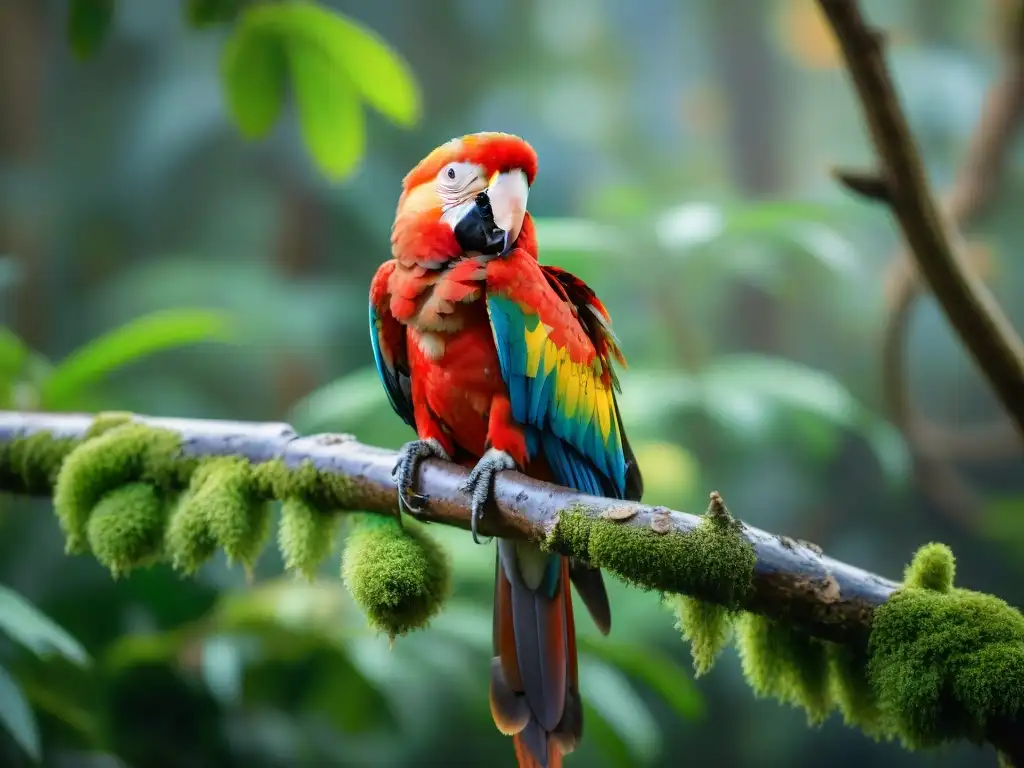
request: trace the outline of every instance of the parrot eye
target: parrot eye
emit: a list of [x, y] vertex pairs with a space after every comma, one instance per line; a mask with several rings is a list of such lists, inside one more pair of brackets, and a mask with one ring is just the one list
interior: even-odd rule
[[450, 197], [453, 201], [457, 198], [461, 202], [464, 196], [475, 192], [485, 184], [476, 165], [465, 162], [453, 162], [442, 168], [437, 175], [437, 184], [442, 197]]

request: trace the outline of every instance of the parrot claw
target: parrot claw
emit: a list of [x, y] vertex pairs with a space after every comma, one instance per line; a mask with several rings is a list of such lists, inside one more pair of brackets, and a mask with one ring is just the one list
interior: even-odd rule
[[392, 471], [398, 487], [399, 513], [406, 512], [415, 516], [423, 511], [423, 507], [429, 497], [413, 490], [414, 478], [420, 462], [428, 458], [437, 458], [447, 461], [451, 458], [436, 439], [429, 438], [424, 440], [415, 440], [405, 443], [399, 451], [399, 457]]
[[494, 480], [498, 472], [517, 469], [516, 461], [507, 453], [494, 449], [489, 449], [475, 466], [468, 478], [459, 488], [460, 492], [470, 493], [472, 500], [471, 530], [474, 543], [480, 544], [477, 531], [479, 521], [482, 517], [486, 504], [493, 494]]

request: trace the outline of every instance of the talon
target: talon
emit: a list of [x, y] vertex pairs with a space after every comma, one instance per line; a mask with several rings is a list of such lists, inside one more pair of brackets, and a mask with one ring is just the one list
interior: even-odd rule
[[493, 496], [494, 480], [498, 472], [516, 469], [516, 462], [508, 453], [494, 449], [489, 449], [476, 465], [465, 482], [459, 487], [460, 491], [471, 495], [471, 532], [474, 543], [480, 544], [478, 533], [478, 525], [488, 501]]
[[421, 461], [428, 458], [438, 458], [448, 461], [450, 457], [438, 441], [432, 438], [407, 442], [399, 451], [399, 457], [392, 471], [398, 487], [399, 515], [404, 511], [415, 516], [421, 513], [429, 497], [413, 490], [415, 474]]

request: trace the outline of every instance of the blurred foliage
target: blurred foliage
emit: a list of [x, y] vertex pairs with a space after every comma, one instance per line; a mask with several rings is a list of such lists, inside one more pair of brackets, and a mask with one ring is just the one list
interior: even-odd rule
[[[828, 29], [809, 0], [766, 0], [762, 25], [724, 22], [755, 7], [722, 0], [526, 3], [191, 0], [8, 0], [0, 5], [0, 32], [15, 30], [19, 45], [0, 45], [0, 380], [0, 408], [125, 409], [153, 414], [292, 421], [300, 431], [352, 431], [364, 442], [395, 448], [410, 436], [379, 388], [366, 335], [366, 285], [384, 257], [401, 177], [425, 152], [454, 135], [483, 128], [520, 132], [538, 149], [542, 169], [531, 195], [544, 260], [570, 269], [594, 287], [610, 309], [631, 367], [623, 376], [622, 415], [645, 474], [648, 502], [695, 510], [718, 488], [735, 514], [753, 525], [815, 541], [836, 556], [894, 577], [919, 543], [941, 538], [957, 552], [960, 583], [1021, 604], [1019, 501], [1024, 485], [1017, 458], [970, 466], [988, 504], [968, 525], [942, 517], [907, 481], [906, 447], [880, 414], [878, 340], [887, 316], [880, 276], [897, 238], [884, 213], [846, 198], [828, 179], [827, 166], [870, 163], [871, 150]], [[256, 563], [253, 586], [220, 558], [186, 581], [159, 566], [115, 582], [91, 558], [67, 558], [46, 502], [1, 499], [0, 580], [15, 597], [0, 604], [0, 626], [51, 627], [25, 618], [30, 600], [74, 637], [94, 663], [82, 664], [67, 642], [14, 632], [0, 650], [0, 765], [23, 766], [38, 752], [47, 766], [419, 765], [514, 764], [510, 744], [491, 724], [486, 695], [494, 553], [455, 530], [430, 531], [454, 556], [454, 600], [428, 629], [389, 644], [373, 634], [340, 583], [336, 556], [311, 585], [282, 580], [276, 553]], [[751, 697], [732, 651], [698, 684], [661, 598], [610, 583], [614, 631], [604, 639], [577, 610], [587, 734], [571, 765], [703, 765], [976, 765], [980, 757], [966, 745], [926, 757], [867, 740], [833, 720], [812, 731], [801, 714]], [[889, 32], [892, 65], [932, 179], [944, 185], [957, 167], [995, 67], [1005, 2], [865, 1], [865, 12]], [[989, 419], [998, 411], [936, 309], [923, 301], [910, 328], [908, 385], [922, 410], [951, 425]], [[1018, 156], [996, 209], [977, 231], [1000, 277], [994, 291], [1018, 324], [1024, 273], [1005, 257], [1024, 236]], [[64, 34], [73, 57], [48, 42]]]
[[[183, 7], [187, 24], [196, 30], [230, 22], [234, 28], [226, 41], [221, 60], [221, 79], [226, 98], [238, 130], [246, 139], [266, 139], [283, 110], [286, 84], [290, 76], [305, 144], [321, 171], [334, 180], [346, 177], [354, 170], [364, 151], [365, 129], [360, 101], [365, 101], [397, 125], [410, 127], [418, 121], [421, 109], [419, 89], [407, 64], [370, 30], [310, 0], [286, 0], [272, 3], [237, 0], [184, 0]], [[81, 60], [93, 55], [109, 29], [115, 9], [115, 0], [70, 0], [67, 36], [72, 49]]]
[[42, 355], [30, 349], [8, 329], [0, 327], [0, 408], [49, 411], [90, 410], [95, 402], [90, 390], [113, 371], [157, 352], [203, 341], [225, 341], [228, 337], [228, 318], [224, 314], [202, 310], [179, 309], [162, 311], [138, 318], [81, 346], [55, 365]]

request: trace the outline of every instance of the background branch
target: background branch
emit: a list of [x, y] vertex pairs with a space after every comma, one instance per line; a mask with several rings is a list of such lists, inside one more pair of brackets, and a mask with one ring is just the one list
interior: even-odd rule
[[[968, 269], [960, 240], [929, 191], [924, 168], [911, 135], [884, 60], [881, 35], [866, 23], [855, 0], [818, 0], [835, 33], [861, 101], [868, 126], [881, 162], [880, 175], [887, 190], [887, 199], [899, 223], [921, 276], [927, 282], [963, 343], [989, 381], [1020, 432], [1024, 436], [1024, 345], [983, 283]], [[950, 204], [966, 208], [977, 206], [987, 186], [983, 168], [980, 176], [972, 176], [965, 182], [962, 194]]]
[[[882, 346], [883, 396], [889, 416], [909, 441], [914, 457], [920, 487], [946, 515], [973, 526], [982, 499], [952, 462], [959, 459], [978, 460], [1017, 456], [1023, 448], [1013, 427], [1005, 421], [963, 429], [944, 428], [929, 421], [915, 406], [910, 398], [905, 347], [913, 306], [922, 293], [922, 282], [903, 246], [894, 253], [885, 278], [888, 315]], [[1024, 2], [1015, 5], [1008, 33], [1003, 73], [989, 90], [964, 161], [943, 202], [952, 225], [962, 231], [984, 215], [999, 188], [1008, 151], [1024, 116]], [[980, 278], [984, 264], [977, 259], [969, 259]]]

